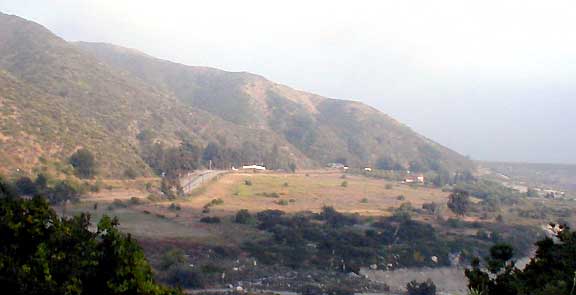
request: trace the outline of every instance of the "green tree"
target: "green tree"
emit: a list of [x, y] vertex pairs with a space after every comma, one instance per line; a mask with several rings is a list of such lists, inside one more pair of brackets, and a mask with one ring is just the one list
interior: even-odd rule
[[184, 263], [186, 262], [186, 258], [185, 253], [180, 249], [178, 248], [174, 248], [167, 251], [167, 252], [162, 255], [160, 263], [160, 268], [164, 270], [166, 270], [173, 266], [179, 264]]
[[277, 144], [274, 144], [269, 152], [267, 152], [264, 159], [264, 163], [267, 168], [271, 170], [275, 170], [281, 168], [281, 156], [279, 148]]
[[28, 177], [21, 177], [16, 181], [15, 185], [19, 194], [24, 195], [32, 196], [36, 194], [38, 191], [38, 189], [35, 183]]
[[183, 162], [186, 163], [185, 169], [190, 170], [197, 169], [200, 165], [200, 159], [202, 155], [202, 151], [201, 147], [189, 141], [186, 141], [182, 143], [180, 148]]
[[94, 156], [89, 150], [85, 149], [80, 149], [71, 156], [69, 160], [70, 163], [74, 168], [77, 176], [81, 178], [92, 178], [95, 174], [95, 169], [96, 165]]
[[235, 222], [241, 224], [251, 224], [255, 222], [255, 218], [250, 214], [248, 210], [244, 209], [240, 209], [235, 216], [234, 221]]
[[398, 165], [395, 160], [389, 157], [381, 157], [379, 158], [378, 158], [375, 164], [375, 166], [377, 169], [384, 170], [397, 170], [398, 166]]
[[0, 198], [13, 198], [17, 196], [17, 193], [16, 188], [15, 188], [9, 183], [5, 181], [4, 180], [2, 176], [0, 176]]
[[[499, 244], [494, 246], [490, 252], [490, 256], [485, 261], [485, 267], [482, 267], [479, 259], [474, 259], [471, 268], [466, 270], [465, 274], [469, 281], [468, 288], [482, 295], [511, 294], [549, 295], [558, 294], [576, 294], [576, 233], [565, 227], [557, 227], [558, 233], [552, 238], [547, 237], [536, 243], [537, 248], [535, 255], [522, 271], [516, 267], [512, 259], [513, 253], [511, 246]], [[492, 274], [486, 272], [484, 268], [488, 269]]]
[[295, 173], [297, 168], [296, 164], [292, 162], [289, 164], [289, 168], [290, 172]]
[[435, 186], [439, 187], [443, 187], [444, 186], [451, 183], [451, 177], [450, 172], [445, 169], [439, 169], [436, 173], [436, 175], [432, 178], [432, 182]]
[[79, 197], [80, 197], [80, 193], [77, 188], [67, 181], [60, 181], [51, 189], [47, 191], [47, 196], [51, 204], [57, 204], [68, 201], [74, 201], [72, 202], [78, 201]]
[[393, 218], [400, 221], [406, 221], [411, 220], [413, 208], [411, 203], [409, 202], [403, 202], [399, 207], [395, 209], [393, 214]]
[[468, 191], [456, 189], [450, 194], [447, 205], [449, 209], [459, 216], [464, 216], [468, 212], [470, 205], [469, 195]]
[[174, 178], [165, 177], [163, 178], [162, 179], [160, 189], [163, 194], [169, 199], [174, 199], [179, 196], [183, 194], [183, 189], [180, 185], [180, 183], [178, 179]]
[[125, 177], [130, 179], [134, 179], [138, 177], [138, 173], [133, 167], [129, 167], [125, 169], [124, 174]]
[[440, 205], [434, 202], [429, 202], [431, 203], [426, 203], [422, 204], [422, 209], [426, 210], [428, 214], [434, 215], [438, 213], [440, 210]]
[[38, 174], [37, 179], [36, 177], [35, 183], [37, 188], [42, 191], [46, 189], [48, 185], [48, 181], [47, 177], [43, 174]]
[[104, 216], [95, 231], [91, 229], [89, 215], [83, 214], [70, 218], [59, 217], [49, 206], [44, 198], [37, 196], [30, 200], [21, 199], [4, 189], [6, 184], [0, 181], [0, 270], [0, 282], [3, 294], [23, 295], [98, 294], [136, 294], [157, 295], [178, 294], [179, 292], [159, 285], [154, 282], [151, 269], [136, 241], [118, 230], [118, 220]]
[[202, 159], [206, 162], [212, 161], [213, 165], [219, 161], [221, 156], [221, 153], [220, 148], [217, 143], [212, 142], [208, 144], [204, 150], [202, 157]]
[[514, 254], [513, 248], [509, 245], [500, 243], [495, 245], [491, 247], [490, 252], [490, 257], [487, 261], [487, 266], [490, 271], [495, 274], [501, 269], [506, 266], [506, 263], [511, 260]]
[[408, 283], [406, 287], [407, 291], [407, 295], [435, 295], [436, 293], [436, 287], [433, 281], [429, 279], [427, 281], [420, 283], [414, 280]]

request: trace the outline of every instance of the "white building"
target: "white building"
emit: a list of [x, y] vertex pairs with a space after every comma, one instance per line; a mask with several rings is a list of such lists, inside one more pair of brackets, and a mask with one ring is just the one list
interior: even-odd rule
[[263, 171], [266, 170], [266, 167], [258, 165], [246, 165], [242, 167], [242, 169], [246, 169], [257, 170]]
[[406, 183], [424, 183], [425, 181], [424, 175], [420, 174], [421, 175], [410, 175], [406, 176], [403, 182]]

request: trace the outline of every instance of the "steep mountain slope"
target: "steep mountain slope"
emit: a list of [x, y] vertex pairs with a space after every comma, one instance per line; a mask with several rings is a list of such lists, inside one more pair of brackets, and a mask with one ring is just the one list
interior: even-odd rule
[[[138, 153], [137, 135], [142, 131], [151, 131], [158, 136], [157, 140], [169, 144], [178, 144], [184, 137], [202, 144], [224, 138], [229, 146], [240, 146], [245, 142], [253, 142], [263, 150], [271, 149], [274, 144], [281, 146], [294, 158], [308, 164], [307, 159], [296, 149], [286, 144], [272, 132], [249, 128], [228, 122], [199, 109], [187, 106], [168, 93], [154, 87], [137, 78], [112, 68], [78, 49], [74, 46], [54, 35], [43, 27], [15, 16], [0, 14], [0, 64], [1, 76], [0, 98], [3, 116], [0, 128], [0, 144], [3, 154], [0, 166], [3, 170], [12, 169], [30, 169], [40, 156], [45, 159], [63, 160], [81, 146], [89, 147], [96, 154], [102, 175], [120, 176], [128, 166], [144, 173], [150, 172]], [[28, 140], [30, 146], [36, 146], [27, 153], [21, 153], [24, 138]]]
[[460, 155], [417, 134], [405, 126], [375, 109], [358, 102], [332, 99], [296, 90], [274, 83], [254, 74], [228, 72], [210, 68], [188, 66], [154, 58], [134, 50], [108, 44], [79, 42], [77, 46], [89, 52], [104, 62], [121, 69], [171, 93], [184, 103], [199, 108], [232, 122], [253, 128], [257, 128], [274, 131], [311, 158], [321, 163], [331, 162], [339, 158], [345, 158], [353, 165], [372, 165], [380, 158], [388, 159], [406, 167], [416, 167], [433, 168], [440, 166], [451, 170], [471, 167], [472, 163]]
[[351, 165], [372, 165], [381, 157], [407, 167], [463, 169], [471, 167], [471, 161], [415, 133], [408, 128], [376, 110], [358, 102], [330, 99], [286, 87], [249, 73], [232, 73], [210, 68], [186, 66], [154, 58], [137, 51], [107, 44], [79, 43], [71, 44], [56, 36], [42, 26], [15, 16], [0, 14], [0, 152], [0, 172], [7, 173], [16, 169], [27, 170], [53, 162], [62, 162], [79, 147], [87, 147], [95, 153], [102, 176], [121, 176], [128, 167], [147, 175], [152, 172], [144, 160], [138, 134], [153, 134], [153, 141], [172, 147], [186, 140], [202, 146], [215, 142], [240, 154], [235, 156], [250, 162], [265, 161], [264, 156], [281, 159], [284, 164], [294, 162], [300, 167], [310, 167], [345, 158]]

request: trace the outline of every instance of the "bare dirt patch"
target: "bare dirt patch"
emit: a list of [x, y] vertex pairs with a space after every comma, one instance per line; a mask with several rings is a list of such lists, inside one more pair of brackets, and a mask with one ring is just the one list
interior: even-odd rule
[[430, 279], [435, 283], [440, 293], [438, 294], [450, 294], [459, 295], [467, 294], [467, 289], [466, 284], [467, 280], [464, 274], [464, 269], [456, 267], [443, 267], [441, 268], [420, 268], [400, 269], [392, 271], [365, 270], [363, 273], [371, 280], [385, 283], [390, 286], [391, 291], [403, 294], [408, 283], [413, 280], [421, 282]]

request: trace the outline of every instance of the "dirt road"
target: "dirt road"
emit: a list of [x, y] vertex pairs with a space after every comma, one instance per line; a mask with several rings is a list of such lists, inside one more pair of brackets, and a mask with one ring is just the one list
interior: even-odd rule
[[185, 193], [189, 193], [195, 189], [197, 189], [217, 176], [227, 172], [229, 172], [225, 170], [202, 170], [187, 174], [180, 179], [180, 183]]

